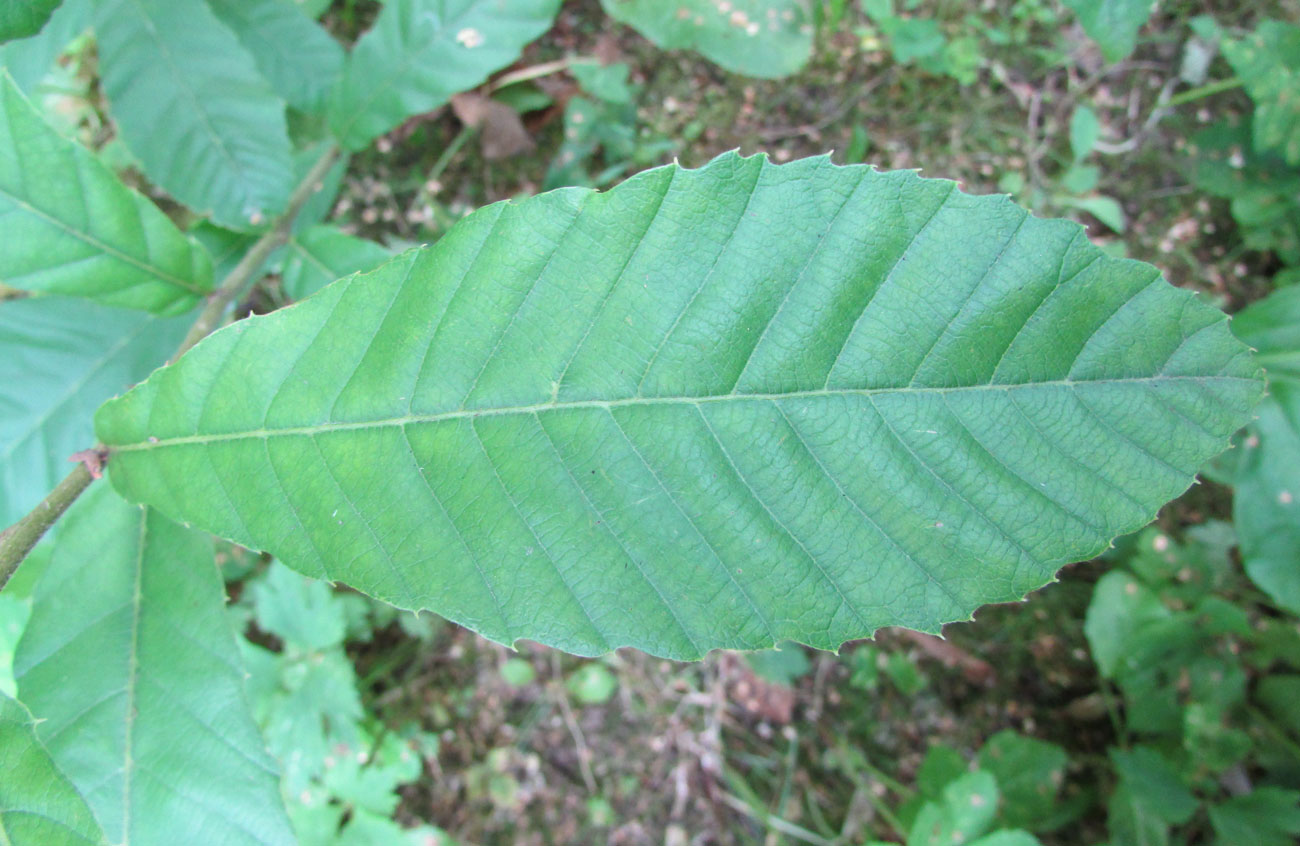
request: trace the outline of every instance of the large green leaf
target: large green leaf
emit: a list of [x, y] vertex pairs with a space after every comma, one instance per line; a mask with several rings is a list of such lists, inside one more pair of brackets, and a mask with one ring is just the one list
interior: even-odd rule
[[277, 773], [250, 715], [243, 688], [244, 672], [226, 614], [224, 587], [214, 565], [211, 538], [180, 527], [151, 510], [126, 504], [107, 485], [93, 487], [67, 516], [48, 569], [37, 586], [31, 617], [14, 661], [20, 697], [40, 719], [38, 734], [54, 759], [83, 794], [113, 843], [175, 845], [195, 838], [205, 844], [269, 844], [293, 842], [279, 793]]
[[0, 842], [10, 846], [50, 846], [54, 844], [102, 844], [106, 842], [88, 806], [69, 780], [57, 767], [36, 736], [36, 721], [24, 706], [0, 693], [0, 773], [5, 774], [0, 780]]
[[209, 0], [212, 10], [236, 35], [255, 60], [258, 68], [281, 97], [298, 109], [313, 111], [322, 107], [342, 68], [343, 48], [292, 0]]
[[260, 223], [283, 210], [292, 190], [291, 154], [283, 103], [255, 70], [253, 59], [202, 0], [96, 0], [95, 22], [103, 84], [112, 115], [128, 147], [138, 157], [147, 176], [179, 200], [223, 226], [239, 228]]
[[57, 135], [43, 120], [8, 76], [0, 71], [0, 218], [4, 218], [5, 236], [0, 241], [0, 282], [13, 287], [87, 297], [109, 304], [166, 312], [184, 311], [212, 286], [212, 263], [204, 248], [182, 234], [151, 201], [128, 188], [86, 149]]
[[610, 16], [633, 27], [658, 46], [669, 49], [683, 48], [697, 51], [713, 62], [730, 71], [760, 78], [777, 78], [794, 73], [808, 61], [813, 43], [811, 20], [807, 0], [735, 0], [729, 3], [720, 3], [713, 0], [680, 0], [676, 3], [657, 0], [602, 0], [603, 7]]
[[466, 218], [432, 248], [407, 253], [372, 274], [347, 278], [286, 311], [237, 322], [96, 415], [115, 485], [129, 497], [277, 557], [306, 574], [343, 581], [404, 608], [430, 608], [501, 642], [525, 637], [589, 655], [627, 644], [661, 655], [692, 658], [713, 647], [756, 648], [791, 639], [828, 649], [889, 624], [932, 630], [988, 602], [1016, 599], [1150, 519], [1239, 428], [1262, 391], [1256, 366], [1219, 311], [1166, 284], [1153, 266], [1105, 257], [1074, 223], [1038, 220], [1003, 197], [969, 197], [947, 181], [809, 159], [782, 166], [729, 153], [697, 171], [671, 166], [641, 173], [608, 193], [573, 188], [487, 207]]
[[91, 415], [103, 401], [120, 393], [164, 363], [182, 341], [192, 320], [187, 317], [165, 318], [58, 297], [39, 297], [0, 302], [0, 391], [0, 525], [8, 526], [36, 505], [71, 468], [67, 458], [75, 452], [95, 444]]
[[446, 103], [452, 95], [472, 88], [483, 82], [491, 73], [515, 61], [524, 47], [547, 30], [559, 8], [559, 0], [388, 0], [372, 28], [359, 41], [347, 61], [342, 81], [335, 89], [330, 106], [330, 121], [334, 134], [345, 147], [356, 150], [413, 115], [426, 112]]
[[1251, 35], [1239, 41], [1229, 39], [1223, 45], [1224, 55], [1243, 82], [1255, 105], [1253, 117], [1253, 137], [1255, 148], [1260, 151], [1275, 150], [1292, 166], [1300, 166], [1300, 97], [1296, 93], [1300, 88], [1300, 26], [1278, 21], [1263, 21]]
[[62, 0], [0, 0], [0, 41], [22, 38], [38, 34]]
[[1136, 47], [1138, 32], [1151, 15], [1155, 0], [1064, 0], [1065, 4], [1075, 13], [1088, 36], [1096, 42], [1106, 60], [1113, 63], [1127, 57]]
[[1259, 406], [1257, 419], [1250, 424], [1236, 451], [1232, 480], [1235, 488], [1234, 518], [1246, 571], [1253, 581], [1281, 606], [1300, 615], [1300, 286], [1282, 289], [1238, 313], [1232, 328], [1239, 338], [1258, 350], [1258, 358], [1268, 372], [1269, 394]]

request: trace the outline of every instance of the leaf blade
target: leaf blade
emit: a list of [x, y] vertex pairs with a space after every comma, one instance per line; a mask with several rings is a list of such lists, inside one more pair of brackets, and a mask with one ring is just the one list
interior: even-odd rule
[[342, 47], [295, 3], [282, 0], [210, 0], [212, 10], [221, 21], [232, 30], [253, 57], [259, 69], [279, 95], [291, 105], [305, 111], [316, 111], [322, 108], [341, 71], [344, 56]]
[[346, 149], [359, 150], [412, 115], [431, 110], [447, 102], [452, 95], [476, 87], [493, 72], [513, 62], [526, 45], [548, 29], [559, 7], [559, 0], [396, 0], [385, 5], [371, 30], [361, 37], [346, 63], [343, 77], [330, 103], [330, 123], [335, 136]]
[[0, 0], [0, 42], [31, 36], [38, 33], [63, 0]]
[[263, 222], [283, 210], [292, 190], [291, 157], [283, 104], [272, 92], [267, 82], [252, 70], [252, 58], [202, 0], [99, 0], [94, 8], [104, 87], [114, 118], [129, 148], [139, 159], [149, 178], [192, 209], [229, 228], [244, 228]]
[[200, 245], [183, 235], [151, 201], [127, 187], [86, 149], [63, 138], [45, 123], [7, 74], [0, 74], [0, 215], [7, 217], [8, 235], [0, 246], [0, 276], [7, 285], [29, 290], [86, 297], [106, 304], [173, 313], [190, 308], [212, 285], [211, 259]]
[[602, 0], [603, 10], [613, 18], [632, 27], [660, 47], [667, 49], [692, 49], [729, 71], [759, 78], [778, 78], [795, 73], [806, 64], [811, 54], [813, 38], [809, 5], [801, 0], [743, 0], [723, 6], [706, 0], [690, 0], [669, 4], [647, 0]]
[[54, 758], [86, 796], [114, 843], [169, 843], [200, 829], [211, 843], [295, 843], [280, 799], [276, 769], [264, 750], [243, 691], [243, 670], [225, 612], [225, 592], [214, 564], [210, 540], [146, 509], [128, 505], [105, 487], [90, 490], [75, 507], [57, 541], [54, 556], [35, 593], [32, 615], [15, 657], [15, 673], [21, 693], [42, 720], [38, 733]]
[[68, 455], [94, 445], [91, 415], [99, 404], [147, 376], [155, 368], [162, 365], [186, 335], [190, 321], [187, 317], [165, 318], [63, 298], [41, 297], [0, 303], [0, 357], [12, 371], [0, 384], [0, 509], [0, 522], [10, 526], [36, 505], [69, 471]]
[[[829, 649], [884, 624], [927, 629], [1042, 585], [1062, 564], [1100, 552], [1113, 536], [1146, 523], [1228, 439], [1260, 392], [1256, 368], [1219, 313], [1166, 284], [1150, 266], [1106, 258], [1068, 222], [1034, 220], [1004, 199], [968, 197], [945, 182], [810, 159], [781, 167], [731, 154], [693, 172], [673, 166], [645, 172], [604, 195], [572, 188], [475, 212], [430, 250], [407, 253], [374, 273], [333, 284], [288, 312], [237, 323], [97, 414], [97, 432], [115, 453], [109, 470], [118, 489], [218, 533], [267, 549], [305, 574], [340, 579], [399, 606], [431, 608], [498, 641], [526, 637], [587, 654], [626, 644], [677, 658], [792, 639]], [[204, 408], [184, 400], [182, 390], [213, 398]]]
[[0, 784], [0, 838], [14, 846], [38, 846], [49, 843], [86, 844], [107, 843], [88, 806], [67, 777], [61, 773], [37, 737], [35, 719], [23, 705], [0, 692], [0, 765], [7, 776]]

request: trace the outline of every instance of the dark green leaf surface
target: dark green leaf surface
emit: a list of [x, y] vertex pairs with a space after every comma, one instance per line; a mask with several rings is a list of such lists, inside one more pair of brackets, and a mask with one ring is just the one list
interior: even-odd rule
[[1233, 321], [1233, 333], [1258, 351], [1258, 359], [1268, 372], [1269, 394], [1258, 407], [1258, 415], [1239, 442], [1232, 482], [1235, 488], [1234, 520], [1247, 573], [1276, 603], [1300, 615], [1300, 287], [1283, 288], [1240, 312]]
[[1136, 46], [1138, 32], [1150, 17], [1155, 0], [1064, 0], [1065, 4], [1075, 13], [1088, 36], [1096, 42], [1108, 62], [1116, 62], [1128, 56]]
[[86, 149], [65, 139], [48, 126], [7, 75], [0, 73], [0, 211], [5, 233], [0, 242], [0, 282], [12, 287], [87, 297], [108, 304], [172, 313], [189, 309], [212, 285], [212, 264], [204, 248], [182, 234], [152, 202], [127, 187]]
[[735, 0], [729, 3], [720, 3], [713, 0], [682, 0], [670, 3], [659, 0], [602, 0], [603, 7], [610, 16], [634, 28], [658, 46], [668, 49], [693, 49], [727, 70], [759, 78], [777, 78], [795, 73], [808, 61], [813, 41], [811, 19], [806, 0]]
[[1235, 797], [1208, 810], [1217, 837], [1216, 846], [1292, 846], [1300, 835], [1300, 792], [1273, 787], [1260, 787], [1247, 794]]
[[1073, 223], [1035, 219], [1003, 197], [969, 197], [949, 182], [809, 159], [782, 166], [729, 154], [696, 171], [672, 166], [645, 172], [607, 193], [572, 188], [476, 211], [430, 249], [409, 252], [375, 272], [338, 282], [290, 309], [227, 327], [97, 415], [97, 434], [113, 448], [112, 481], [129, 497], [278, 557], [306, 574], [340, 580], [401, 607], [432, 609], [501, 642], [526, 637], [587, 655], [630, 644], [659, 655], [690, 658], [717, 647], [756, 649], [789, 639], [828, 649], [889, 624], [932, 630], [988, 602], [1016, 599], [1149, 520], [1246, 419], [1261, 390], [1256, 366], [1219, 311], [1166, 284], [1153, 266], [1105, 257]]
[[454, 94], [476, 87], [495, 71], [512, 63], [527, 44], [546, 32], [559, 8], [559, 0], [388, 0], [372, 28], [358, 42], [346, 63], [343, 79], [335, 91], [330, 107], [330, 124], [335, 135], [347, 149], [358, 150], [411, 116], [442, 106]]
[[90, 0], [64, 0], [39, 34], [0, 45], [0, 67], [7, 70], [22, 91], [29, 92], [54, 66], [55, 60], [75, 37], [90, 26]]
[[126, 504], [108, 486], [92, 487], [70, 512], [56, 544], [52, 560], [35, 593], [32, 615], [14, 660], [19, 694], [41, 720], [37, 732], [56, 762], [82, 792], [112, 842], [128, 844], [288, 844], [294, 842], [280, 798], [277, 774], [248, 711], [238, 650], [226, 616], [224, 587], [214, 565], [211, 538], [176, 525], [154, 511]]
[[23, 38], [37, 34], [63, 0], [0, 0], [0, 41]]
[[95, 21], [104, 91], [110, 101], [110, 112], [129, 148], [139, 159], [147, 176], [183, 203], [225, 227], [240, 228], [263, 223], [283, 210], [292, 190], [291, 157], [283, 103], [255, 70], [253, 59], [202, 0], [96, 0]]
[[315, 111], [322, 108], [341, 71], [344, 55], [338, 42], [291, 0], [209, 0], [212, 10], [220, 20], [230, 28], [253, 57], [258, 68], [279, 95], [291, 105], [303, 111]]
[[1300, 26], [1279, 21], [1264, 21], [1252, 34], [1241, 40], [1226, 40], [1223, 45], [1224, 55], [1243, 82], [1255, 105], [1253, 117], [1253, 137], [1255, 148], [1261, 151], [1274, 150], [1293, 166], [1300, 166], [1300, 97], [1296, 93], [1300, 88]]
[[35, 506], [70, 471], [69, 455], [95, 445], [91, 414], [105, 400], [125, 391], [167, 360], [183, 339], [192, 320], [188, 317], [161, 318], [141, 312], [103, 307], [93, 303], [57, 297], [41, 297], [0, 302], [0, 525], [9, 526]]
[[10, 846], [66, 846], [76, 844], [102, 844], [106, 842], [88, 806], [67, 777], [61, 773], [37, 737], [35, 720], [21, 704], [0, 693], [0, 788], [0, 842]]
[[291, 238], [286, 247], [286, 254], [281, 273], [284, 292], [292, 300], [303, 299], [333, 281], [354, 273], [372, 270], [392, 257], [392, 253], [380, 244], [350, 235], [334, 227], [324, 225], [311, 228]]

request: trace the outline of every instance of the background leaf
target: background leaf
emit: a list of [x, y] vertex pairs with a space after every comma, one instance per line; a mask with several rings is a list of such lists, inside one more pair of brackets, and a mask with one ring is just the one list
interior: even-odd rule
[[190, 308], [212, 285], [212, 264], [204, 248], [182, 234], [152, 202], [126, 186], [88, 150], [59, 136], [40, 116], [7, 76], [0, 72], [0, 216], [5, 217], [5, 236], [0, 242], [0, 281], [12, 287], [87, 297], [108, 304], [174, 313]]
[[347, 149], [360, 150], [376, 137], [399, 125], [407, 118], [445, 104], [452, 95], [478, 86], [493, 72], [513, 62], [527, 44], [548, 30], [559, 7], [559, 0], [390, 0], [382, 9], [372, 29], [361, 37], [347, 61], [343, 77], [330, 106], [330, 124], [335, 135]]
[[292, 309], [231, 325], [97, 414], [97, 433], [113, 450], [111, 477], [126, 495], [279, 558], [305, 574], [344, 581], [403, 608], [428, 608], [503, 642], [525, 637], [588, 655], [628, 644], [662, 656], [697, 657], [711, 648], [762, 648], [787, 638], [827, 649], [888, 624], [933, 630], [987, 602], [1011, 600], [1048, 581], [1062, 564], [1096, 555], [1113, 537], [1145, 525], [1244, 421], [1261, 391], [1256, 367], [1219, 312], [1164, 282], [1153, 266], [1105, 257], [1071, 222], [1038, 220], [1002, 197], [969, 197], [949, 182], [808, 158], [783, 167], [728, 153], [698, 171], [671, 166], [645, 172], [605, 194], [574, 188], [487, 207], [466, 218], [431, 249], [409, 252], [373, 273], [335, 283]]
[[0, 41], [22, 38], [37, 34], [63, 0], [0, 0]]
[[1088, 36], [1096, 42], [1107, 62], [1114, 63], [1128, 56], [1136, 47], [1138, 32], [1150, 16], [1155, 0], [1064, 0], [1065, 5], [1075, 13]]
[[0, 388], [0, 524], [8, 526], [29, 511], [70, 471], [69, 455], [95, 445], [91, 416], [98, 405], [143, 379], [177, 349], [191, 322], [190, 317], [165, 318], [58, 297], [41, 297], [0, 302], [0, 361], [4, 362]]
[[221, 225], [236, 229], [256, 225], [283, 211], [292, 189], [290, 148], [282, 102], [254, 69], [253, 59], [202, 0], [95, 0], [95, 22], [103, 84], [113, 118], [132, 153], [138, 157], [147, 177], [185, 204]]
[[0, 837], [7, 846], [48, 846], [52, 844], [101, 844], [106, 842], [90, 810], [71, 782], [61, 773], [37, 738], [35, 720], [23, 705], [0, 693], [0, 770], [5, 776], [0, 782]]
[[1233, 457], [1235, 461], [1231, 481], [1235, 486], [1234, 517], [1246, 571], [1253, 581], [1282, 607], [1300, 614], [1300, 287], [1284, 288], [1242, 310], [1233, 320], [1233, 332], [1258, 351], [1259, 360], [1267, 369], [1269, 390]]
[[332, 226], [317, 226], [293, 236], [286, 245], [286, 254], [281, 271], [283, 291], [292, 301], [303, 299], [333, 281], [353, 273], [372, 270], [393, 256], [391, 252], [380, 244], [350, 235]]
[[21, 90], [28, 93], [51, 70], [57, 57], [77, 35], [85, 31], [90, 25], [90, 0], [64, 0], [39, 34], [0, 45], [0, 66], [7, 70]]
[[1290, 846], [1300, 834], [1300, 793], [1275, 787], [1260, 787], [1245, 795], [1236, 796], [1224, 803], [1210, 808], [1209, 815], [1217, 836], [1219, 846]]
[[1289, 165], [1300, 166], [1300, 100], [1295, 93], [1300, 87], [1300, 26], [1279, 21], [1263, 21], [1253, 33], [1241, 40], [1225, 40], [1222, 47], [1224, 56], [1242, 80], [1255, 105], [1253, 117], [1253, 140], [1256, 151], [1277, 151]]
[[305, 111], [317, 111], [323, 107], [329, 92], [341, 72], [344, 54], [338, 42], [291, 0], [209, 0], [212, 10], [234, 33], [256, 62], [257, 67], [278, 94], [292, 106]]
[[37, 732], [55, 760], [81, 790], [113, 843], [174, 844], [200, 835], [204, 844], [270, 844], [294, 842], [280, 798], [276, 771], [251, 718], [243, 689], [244, 673], [225, 611], [225, 590], [214, 565], [211, 538], [176, 525], [155, 512], [126, 504], [106, 485], [92, 487], [69, 513], [49, 567], [36, 589], [31, 617], [14, 661], [20, 696], [42, 720]]
[[759, 78], [777, 78], [794, 73], [807, 63], [812, 47], [811, 17], [805, 0], [738, 0], [724, 4], [706, 0], [682, 0], [668, 4], [657, 0], [602, 0], [602, 6], [610, 16], [632, 27], [658, 46], [668, 49], [693, 49], [727, 70]]

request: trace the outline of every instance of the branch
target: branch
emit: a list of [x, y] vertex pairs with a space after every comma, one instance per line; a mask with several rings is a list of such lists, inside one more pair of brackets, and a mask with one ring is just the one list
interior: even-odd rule
[[309, 198], [322, 188], [322, 180], [338, 156], [338, 146], [331, 145], [295, 190], [290, 199], [286, 210], [273, 228], [260, 237], [210, 296], [207, 303], [172, 358], [173, 362], [218, 327], [230, 303], [241, 294], [271, 253], [287, 241], [296, 217]]
[[79, 462], [74, 470], [62, 481], [29, 513], [12, 526], [0, 533], [0, 588], [3, 588], [20, 564], [48, 530], [89, 485], [94, 479], [85, 462]]
[[[271, 253], [288, 239], [294, 221], [308, 199], [322, 187], [322, 180], [339, 154], [337, 146], [331, 145], [293, 192], [286, 209], [272, 229], [259, 238], [213, 293], [173, 357], [173, 361], [217, 328], [230, 304], [246, 287]], [[29, 513], [0, 534], [0, 589], [4, 586], [20, 564], [50, 528], [100, 474], [97, 469], [109, 460], [107, 450], [101, 445], [72, 457], [81, 462]], [[97, 462], [93, 472], [90, 466], [93, 457]]]

